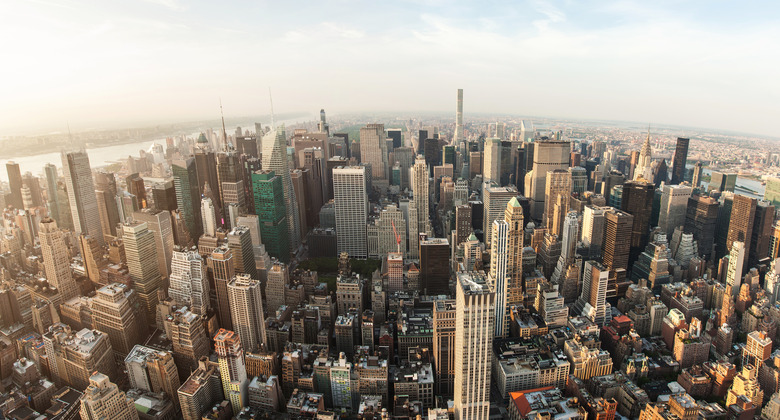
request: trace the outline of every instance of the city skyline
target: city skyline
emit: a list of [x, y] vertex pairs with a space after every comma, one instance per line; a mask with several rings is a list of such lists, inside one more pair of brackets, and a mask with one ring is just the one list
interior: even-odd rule
[[[32, 51], [57, 65], [56, 73], [36, 60], [14, 60], [19, 65], [4, 67], [0, 75], [15, 82], [4, 87], [0, 127], [8, 135], [26, 131], [33, 126], [51, 125], [46, 130], [64, 131], [69, 123], [74, 128], [214, 118], [220, 97], [228, 115], [268, 114], [268, 87], [274, 91], [276, 113], [300, 112], [302, 103], [319, 104], [334, 115], [362, 112], [384, 112], [414, 108], [413, 112], [449, 112], [454, 88], [465, 89], [464, 120], [479, 112], [618, 121], [650, 121], [654, 124], [705, 127], [773, 136], [771, 124], [777, 87], [770, 69], [777, 68], [777, 57], [763, 52], [772, 50], [778, 35], [770, 17], [776, 5], [748, 9], [701, 2], [647, 5], [634, 2], [569, 4], [535, 1], [518, 4], [491, 3], [478, 8], [457, 2], [445, 8], [437, 1], [380, 5], [365, 9], [348, 1], [294, 9], [278, 4], [212, 5], [171, 0], [92, 5], [76, 0], [28, 0], [7, 6], [8, 15], [18, 17], [0, 31], [6, 38], [20, 40], [6, 48], [10, 57], [28, 57]], [[374, 69], [347, 63], [369, 53], [376, 59]], [[372, 16], [394, 23], [382, 28], [370, 25]]]

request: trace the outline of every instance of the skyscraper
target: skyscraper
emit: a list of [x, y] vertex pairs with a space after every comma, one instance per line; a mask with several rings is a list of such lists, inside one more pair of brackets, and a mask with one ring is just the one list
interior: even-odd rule
[[508, 336], [509, 326], [509, 314], [507, 310], [506, 299], [508, 292], [507, 269], [508, 260], [509, 224], [504, 220], [495, 220], [492, 225], [489, 281], [496, 294], [495, 301], [495, 331], [494, 335], [501, 338]]
[[135, 289], [138, 293], [141, 304], [146, 312], [147, 321], [156, 319], [157, 291], [161, 284], [161, 277], [156, 252], [154, 235], [148, 228], [147, 222], [131, 222], [123, 226], [123, 240], [128, 270]]
[[200, 206], [201, 194], [198, 188], [198, 176], [196, 170], [194, 159], [189, 158], [185, 160], [176, 160], [172, 162], [172, 171], [174, 179], [178, 209], [183, 216], [186, 227], [190, 237], [196, 242], [202, 233], [202, 222], [200, 210]]
[[658, 226], [667, 234], [667, 238], [671, 238], [673, 232], [676, 227], [684, 225], [686, 220], [688, 202], [692, 192], [692, 187], [685, 185], [664, 185], [661, 200], [661, 206], [659, 216]]
[[113, 173], [100, 170], [95, 173], [95, 191], [98, 208], [98, 212], [104, 236], [117, 237], [117, 226], [120, 222], [119, 214], [116, 199], [118, 191]]
[[252, 278], [245, 274], [239, 274], [234, 277], [232, 281], [228, 284], [228, 293], [233, 324], [235, 331], [240, 337], [245, 349], [252, 351], [258, 350], [265, 341], [265, 324], [263, 304], [261, 297], [260, 282]]
[[125, 366], [131, 388], [140, 389], [153, 392], [165, 392], [178, 409], [179, 405], [179, 400], [177, 391], [181, 384], [177, 368], [171, 353], [167, 351], [162, 351], [140, 345], [135, 345], [125, 359]]
[[635, 169], [634, 168], [633, 179], [635, 181], [643, 181], [653, 183], [652, 162], [652, 151], [650, 143], [650, 135], [648, 131], [647, 136], [642, 146]]
[[41, 251], [46, 277], [50, 285], [56, 287], [61, 295], [63, 302], [80, 295], [78, 287], [72, 276], [70, 268], [70, 256], [64, 238], [64, 233], [58, 228], [56, 222], [52, 219], [46, 218], [41, 221], [39, 229], [39, 241], [41, 245]]
[[493, 340], [496, 292], [490, 286], [483, 272], [461, 272], [457, 274], [456, 297], [456, 309], [454, 377], [454, 411], [456, 420], [488, 420], [490, 403], [492, 346]]
[[750, 247], [748, 257], [748, 266], [753, 267], [757, 265], [759, 261], [769, 256], [769, 249], [770, 241], [773, 231], [773, 225], [775, 217], [775, 206], [768, 201], [764, 200], [757, 200]]
[[453, 145], [458, 146], [460, 142], [465, 140], [463, 129], [463, 89], [457, 89], [457, 102], [456, 113], [455, 130], [452, 143]]
[[368, 205], [366, 191], [366, 168], [359, 166], [352, 166], [348, 167], [338, 167], [333, 170], [334, 200], [336, 219], [337, 245], [337, 253], [347, 252], [351, 258], [367, 258], [367, 252], [367, 219]]
[[195, 314], [203, 316], [207, 315], [209, 307], [209, 284], [206, 267], [203, 260], [200, 255], [196, 250], [186, 250], [178, 248], [173, 251], [168, 293], [171, 298], [181, 305], [186, 306]]
[[572, 183], [571, 172], [561, 169], [555, 169], [547, 172], [545, 186], [545, 195], [543, 219], [543, 224], [551, 234], [560, 236], [563, 228], [563, 223], [569, 208], [569, 203], [572, 190]]
[[690, 197], [688, 200], [686, 217], [684, 227], [684, 232], [693, 234], [694, 239], [698, 244], [698, 249], [703, 258], [707, 259], [711, 258], [714, 250], [716, 225], [718, 217], [718, 202], [713, 198], [696, 194]]
[[147, 223], [147, 227], [154, 235], [159, 271], [162, 277], [168, 277], [170, 273], [172, 254], [174, 246], [173, 224], [170, 212], [147, 208], [133, 213], [134, 221]]
[[482, 171], [483, 182], [488, 183], [494, 182], [499, 185], [501, 185], [501, 170], [502, 144], [501, 139], [495, 138], [489, 138], [485, 140], [484, 149]]
[[[726, 249], [731, 250], [734, 242], [738, 241], [743, 243], [745, 250], [745, 255], [749, 256], [752, 251], [750, 247], [752, 243], [753, 226], [755, 221], [757, 203], [757, 199], [741, 195], [735, 194], [734, 196], [728, 228], [728, 233], [726, 241]], [[743, 273], [739, 273], [740, 278]]]
[[246, 274], [255, 279], [259, 279], [254, 258], [254, 252], [250, 229], [245, 226], [235, 226], [227, 235], [227, 245], [233, 251], [234, 265], [236, 274]]
[[201, 200], [201, 204], [202, 230], [204, 235], [213, 237], [216, 235], [217, 223], [215, 208], [211, 198], [206, 197]]
[[[233, 329], [228, 293], [228, 284], [233, 278], [235, 274], [235, 270], [233, 258], [233, 252], [224, 244], [213, 250], [208, 259], [208, 265], [212, 274], [215, 291], [216, 308], [219, 316], [220, 324], [223, 328], [229, 329]], [[284, 238], [288, 238], [285, 234]]]
[[628, 181], [623, 186], [622, 205], [621, 209], [633, 216], [633, 223], [631, 237], [631, 251], [630, 258], [632, 262], [643, 252], [647, 244], [650, 231], [650, 222], [653, 200], [655, 188], [653, 183], [641, 181]]
[[44, 171], [46, 182], [46, 190], [48, 199], [47, 203], [50, 217], [56, 220], [59, 226], [66, 227], [60, 219], [60, 205], [59, 198], [58, 179], [59, 179], [56, 166], [48, 162], [44, 167]]
[[604, 238], [602, 256], [603, 264], [610, 270], [609, 277], [610, 281], [608, 285], [607, 293], [608, 297], [614, 297], [624, 293], [628, 285], [626, 282], [629, 257], [631, 246], [631, 234], [634, 223], [634, 216], [626, 212], [614, 209], [611, 209], [604, 212]]
[[484, 188], [483, 195], [484, 208], [482, 216], [483, 222], [483, 232], [485, 232], [485, 238], [486, 246], [491, 246], [491, 227], [494, 220], [497, 220], [504, 216], [508, 204], [512, 198], [517, 196], [517, 189], [513, 186], [507, 186], [505, 187], [488, 187]]
[[360, 130], [360, 161], [371, 165], [372, 176], [378, 179], [387, 179], [387, 168], [388, 164], [387, 160], [388, 156], [386, 142], [385, 143], [386, 136], [383, 124], [368, 124]]
[[698, 188], [701, 184], [701, 180], [703, 172], [703, 167], [701, 162], [700, 161], [695, 164], [694, 164], [692, 176], [692, 183], [691, 183], [694, 188]]
[[223, 329], [220, 329], [214, 337], [214, 344], [216, 353], [217, 353], [225, 398], [231, 403], [234, 413], [238, 413], [248, 402], [247, 388], [248, 383], [244, 359], [244, 352], [240, 338], [235, 332]]
[[252, 174], [252, 187], [254, 198], [254, 207], [260, 223], [260, 233], [269, 255], [285, 262], [289, 262], [290, 254], [287, 213], [285, 205], [282, 178], [278, 176], [272, 171], [257, 171]]
[[506, 276], [507, 281], [506, 312], [510, 315], [512, 306], [519, 306], [523, 302], [522, 261], [522, 255], [524, 232], [524, 211], [517, 197], [512, 197], [507, 204], [504, 215], [504, 221], [507, 225], [508, 229], [507, 236], [507, 253]]
[[609, 305], [606, 301], [609, 276], [609, 268], [596, 261], [587, 261], [584, 268], [582, 292], [578, 301], [575, 306], [575, 312], [580, 312], [582, 316], [586, 316], [599, 326], [601, 327], [607, 324], [612, 316], [609, 310]]
[[410, 181], [413, 193], [414, 199], [417, 205], [417, 224], [418, 232], [410, 233], [416, 235], [420, 232], [430, 232], [430, 206], [429, 202], [430, 198], [429, 185], [429, 168], [426, 163], [425, 159], [422, 155], [418, 155], [415, 160], [414, 164], [410, 170]]
[[451, 396], [453, 392], [454, 378], [455, 374], [454, 369], [455, 354], [457, 350], [455, 343], [456, 327], [456, 300], [435, 300], [433, 310], [433, 357], [436, 369], [435, 378], [436, 393], [440, 395]]
[[139, 416], [132, 399], [127, 398], [125, 394], [103, 373], [95, 372], [89, 379], [89, 384], [81, 398], [81, 402], [80, 415], [82, 419], [104, 419], [127, 420], [138, 420]]
[[83, 232], [94, 237], [102, 245], [104, 244], [95, 190], [88, 156], [85, 150], [75, 152], [62, 152], [63, 169], [75, 232], [78, 234]]
[[684, 181], [686, 168], [688, 150], [690, 139], [678, 137], [673, 161], [671, 184], [679, 184]]
[[732, 244], [729, 256], [729, 261], [727, 269], [726, 282], [726, 286], [731, 286], [733, 291], [732, 294], [735, 295], [739, 292], [741, 282], [746, 253], [744, 243], [739, 241], [736, 241]]
[[743, 353], [742, 362], [743, 366], [752, 365], [757, 371], [771, 357], [772, 351], [772, 340], [764, 331], [752, 331], [747, 334], [746, 346], [743, 349]]
[[173, 356], [180, 373], [180, 377], [184, 376], [186, 379], [186, 373], [198, 368], [198, 362], [201, 357], [208, 356], [210, 351], [209, 340], [204, 323], [203, 318], [182, 307], [165, 317], [164, 322], [165, 331], [171, 341], [173, 349]]
[[12, 161], [9, 161], [6, 165], [10, 190], [10, 198], [7, 202], [7, 204], [11, 205], [16, 209], [24, 209], [22, 197], [22, 177], [19, 164]]
[[299, 213], [298, 204], [292, 184], [287, 156], [286, 135], [283, 125], [281, 128], [272, 130], [263, 137], [262, 160], [262, 169], [272, 171], [281, 178], [282, 184], [282, 188], [287, 216], [289, 243], [291, 251], [297, 250], [300, 244], [301, 236], [299, 221]]
[[420, 271], [420, 293], [428, 295], [438, 295], [443, 294], [448, 295], [450, 292], [449, 281], [450, 277], [449, 268], [449, 258], [450, 254], [449, 241], [445, 238], [430, 238], [420, 241], [419, 245]]
[[543, 214], [545, 207], [545, 199], [547, 172], [556, 169], [567, 169], [569, 165], [570, 151], [570, 142], [566, 141], [548, 140], [534, 143], [533, 162], [533, 166], [532, 170], [526, 174], [525, 185], [525, 191], [531, 202], [531, 218], [535, 220], [542, 220]]
[[123, 357], [127, 355], [134, 346], [144, 341], [148, 327], [143, 311], [139, 310], [137, 297], [134, 291], [122, 283], [112, 283], [97, 290], [97, 294], [92, 302], [92, 314], [93, 324], [96, 329], [107, 334], [110, 340], [114, 352]]

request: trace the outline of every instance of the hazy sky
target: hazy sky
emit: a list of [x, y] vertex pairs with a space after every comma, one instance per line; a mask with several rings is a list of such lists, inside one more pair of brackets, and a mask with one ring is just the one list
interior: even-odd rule
[[272, 87], [276, 112], [317, 111], [322, 107], [331, 114], [365, 111], [454, 111], [456, 88], [465, 88], [464, 114], [495, 112], [540, 116], [609, 119], [708, 127], [775, 135], [780, 109], [780, 3], [709, 0], [677, 1], [436, 1], [324, 1], [42, 0], [5, 0], [0, 3], [0, 135], [45, 130], [70, 124], [75, 131], [98, 125], [217, 117], [220, 96], [227, 116], [243, 116], [269, 113], [267, 89]]

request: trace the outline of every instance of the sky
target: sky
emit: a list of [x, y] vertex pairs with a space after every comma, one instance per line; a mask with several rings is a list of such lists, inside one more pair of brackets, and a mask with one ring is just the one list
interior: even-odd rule
[[731, 130], [774, 136], [780, 105], [780, 2], [741, 2], [717, 0], [639, 1], [541, 0], [519, 1], [332, 1], [37, 0], [8, 0], [0, 2], [0, 58], [0, 136], [43, 132], [68, 125], [75, 131], [98, 127], [127, 127], [149, 122], [188, 121], [218, 117], [220, 98], [227, 117], [269, 114], [268, 89], [272, 89], [275, 112], [316, 112], [322, 107], [331, 115], [367, 112], [452, 112], [454, 117], [456, 88], [464, 88], [464, 115], [494, 113], [530, 116], [633, 121]]

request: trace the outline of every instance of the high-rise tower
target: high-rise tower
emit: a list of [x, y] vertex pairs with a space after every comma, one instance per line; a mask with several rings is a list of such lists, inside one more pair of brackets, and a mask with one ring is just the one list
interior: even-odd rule
[[506, 299], [508, 292], [507, 269], [508, 260], [509, 224], [504, 220], [495, 220], [492, 225], [491, 239], [490, 266], [489, 281], [496, 294], [495, 303], [495, 337], [508, 337], [509, 327], [509, 314], [507, 311]]
[[430, 208], [429, 199], [430, 201], [429, 182], [429, 169], [424, 156], [418, 155], [413, 166], [410, 170], [410, 178], [414, 199], [417, 205], [417, 222], [418, 232], [410, 233], [416, 235], [420, 232], [430, 232], [430, 221], [429, 216]]
[[80, 415], [82, 419], [103, 419], [126, 420], [139, 420], [139, 415], [131, 399], [126, 398], [125, 393], [120, 390], [116, 384], [111, 382], [108, 376], [96, 371], [89, 379], [90, 382], [81, 398], [81, 402]]
[[648, 182], [653, 182], [652, 165], [651, 167], [652, 159], [652, 151], [650, 143], [650, 135], [648, 130], [647, 138], [642, 146], [636, 166], [634, 170], [633, 181], [642, 180]]
[[39, 228], [39, 239], [41, 246], [41, 250], [46, 277], [50, 285], [56, 287], [61, 295], [63, 302], [80, 295], [78, 287], [72, 276], [70, 268], [70, 256], [64, 238], [64, 234], [57, 226], [56, 222], [53, 219], [47, 218], [41, 221]]
[[249, 351], [253, 351], [258, 350], [265, 341], [265, 324], [263, 304], [261, 297], [260, 282], [252, 278], [245, 274], [239, 274], [234, 277], [232, 281], [228, 284], [228, 293], [233, 324], [235, 330], [238, 334], [245, 348]]
[[274, 171], [263, 170], [252, 173], [252, 187], [254, 198], [254, 207], [260, 223], [260, 233], [269, 255], [285, 262], [289, 261], [290, 256], [288, 215], [286, 211], [282, 180]]
[[217, 353], [225, 398], [232, 404], [234, 414], [240, 411], [243, 407], [248, 404], [248, 383], [244, 359], [244, 352], [240, 338], [235, 332], [223, 329], [220, 329], [214, 337], [214, 344], [216, 353]]
[[460, 142], [465, 140], [463, 130], [463, 89], [457, 89], [457, 103], [456, 114], [455, 131], [452, 144], [457, 147]]
[[671, 184], [675, 185], [683, 182], [685, 177], [687, 158], [690, 139], [678, 137], [673, 161]]
[[82, 232], [94, 237], [101, 245], [104, 243], [93, 179], [89, 159], [86, 151], [62, 152], [63, 171], [69, 199], [74, 227], [74, 231], [78, 234]]
[[19, 164], [12, 161], [9, 161], [6, 165], [8, 176], [10, 191], [10, 199], [7, 204], [11, 205], [16, 209], [23, 209], [22, 188], [22, 177]]
[[153, 233], [149, 230], [146, 222], [131, 222], [123, 226], [123, 240], [129, 274], [133, 282], [133, 286], [138, 293], [142, 305], [146, 313], [147, 320], [156, 320], [156, 307], [158, 300], [157, 291], [161, 284], [161, 277], [156, 252], [155, 242]]
[[178, 249], [173, 251], [171, 266], [171, 272], [168, 292], [170, 297], [180, 304], [188, 307], [194, 314], [206, 316], [209, 308], [209, 285], [206, 267], [203, 260], [200, 255], [196, 250], [186, 250]]
[[484, 272], [461, 272], [457, 274], [456, 297], [456, 310], [454, 378], [454, 411], [456, 420], [488, 420], [490, 402], [492, 346], [494, 331], [494, 323], [496, 291], [489, 285]]
[[190, 158], [185, 160], [176, 160], [172, 162], [172, 169], [178, 209], [183, 216], [186, 228], [190, 236], [196, 243], [202, 232], [202, 222], [200, 208], [201, 194], [198, 188], [198, 177], [194, 159]]
[[349, 167], [338, 167], [333, 169], [334, 202], [336, 218], [337, 248], [338, 253], [347, 252], [351, 258], [367, 258], [367, 220], [368, 204], [366, 190], [366, 168], [361, 166], [351, 166]]
[[571, 143], [567, 141], [547, 140], [545, 141], [534, 142], [533, 153], [533, 167], [531, 171], [526, 174], [525, 185], [525, 191], [531, 202], [531, 217], [535, 220], [542, 220], [545, 207], [545, 199], [547, 172], [557, 169], [561, 169], [566, 170], [569, 166]]
[[572, 190], [572, 183], [571, 172], [560, 169], [557, 169], [547, 172], [546, 176], [545, 195], [543, 219], [543, 224], [548, 230], [552, 234], [560, 236], [563, 228], [563, 223], [569, 208], [569, 203]]
[[[738, 241], [743, 243], [745, 250], [745, 255], [749, 256], [752, 251], [751, 249], [753, 229], [756, 214], [757, 200], [743, 195], [735, 194], [733, 200], [730, 218], [729, 217], [728, 232], [726, 242], [726, 249], [731, 251], [733, 243]], [[741, 277], [742, 273], [737, 274]]]
[[372, 176], [377, 179], [387, 179], [388, 154], [387, 151], [385, 130], [383, 124], [368, 124], [360, 130], [360, 162], [371, 165]]
[[280, 128], [272, 130], [263, 137], [262, 166], [263, 169], [273, 171], [281, 178], [282, 182], [284, 198], [287, 215], [289, 242], [292, 253], [299, 248], [301, 237], [298, 203], [292, 184], [288, 162], [287, 154], [286, 137], [284, 126]]

